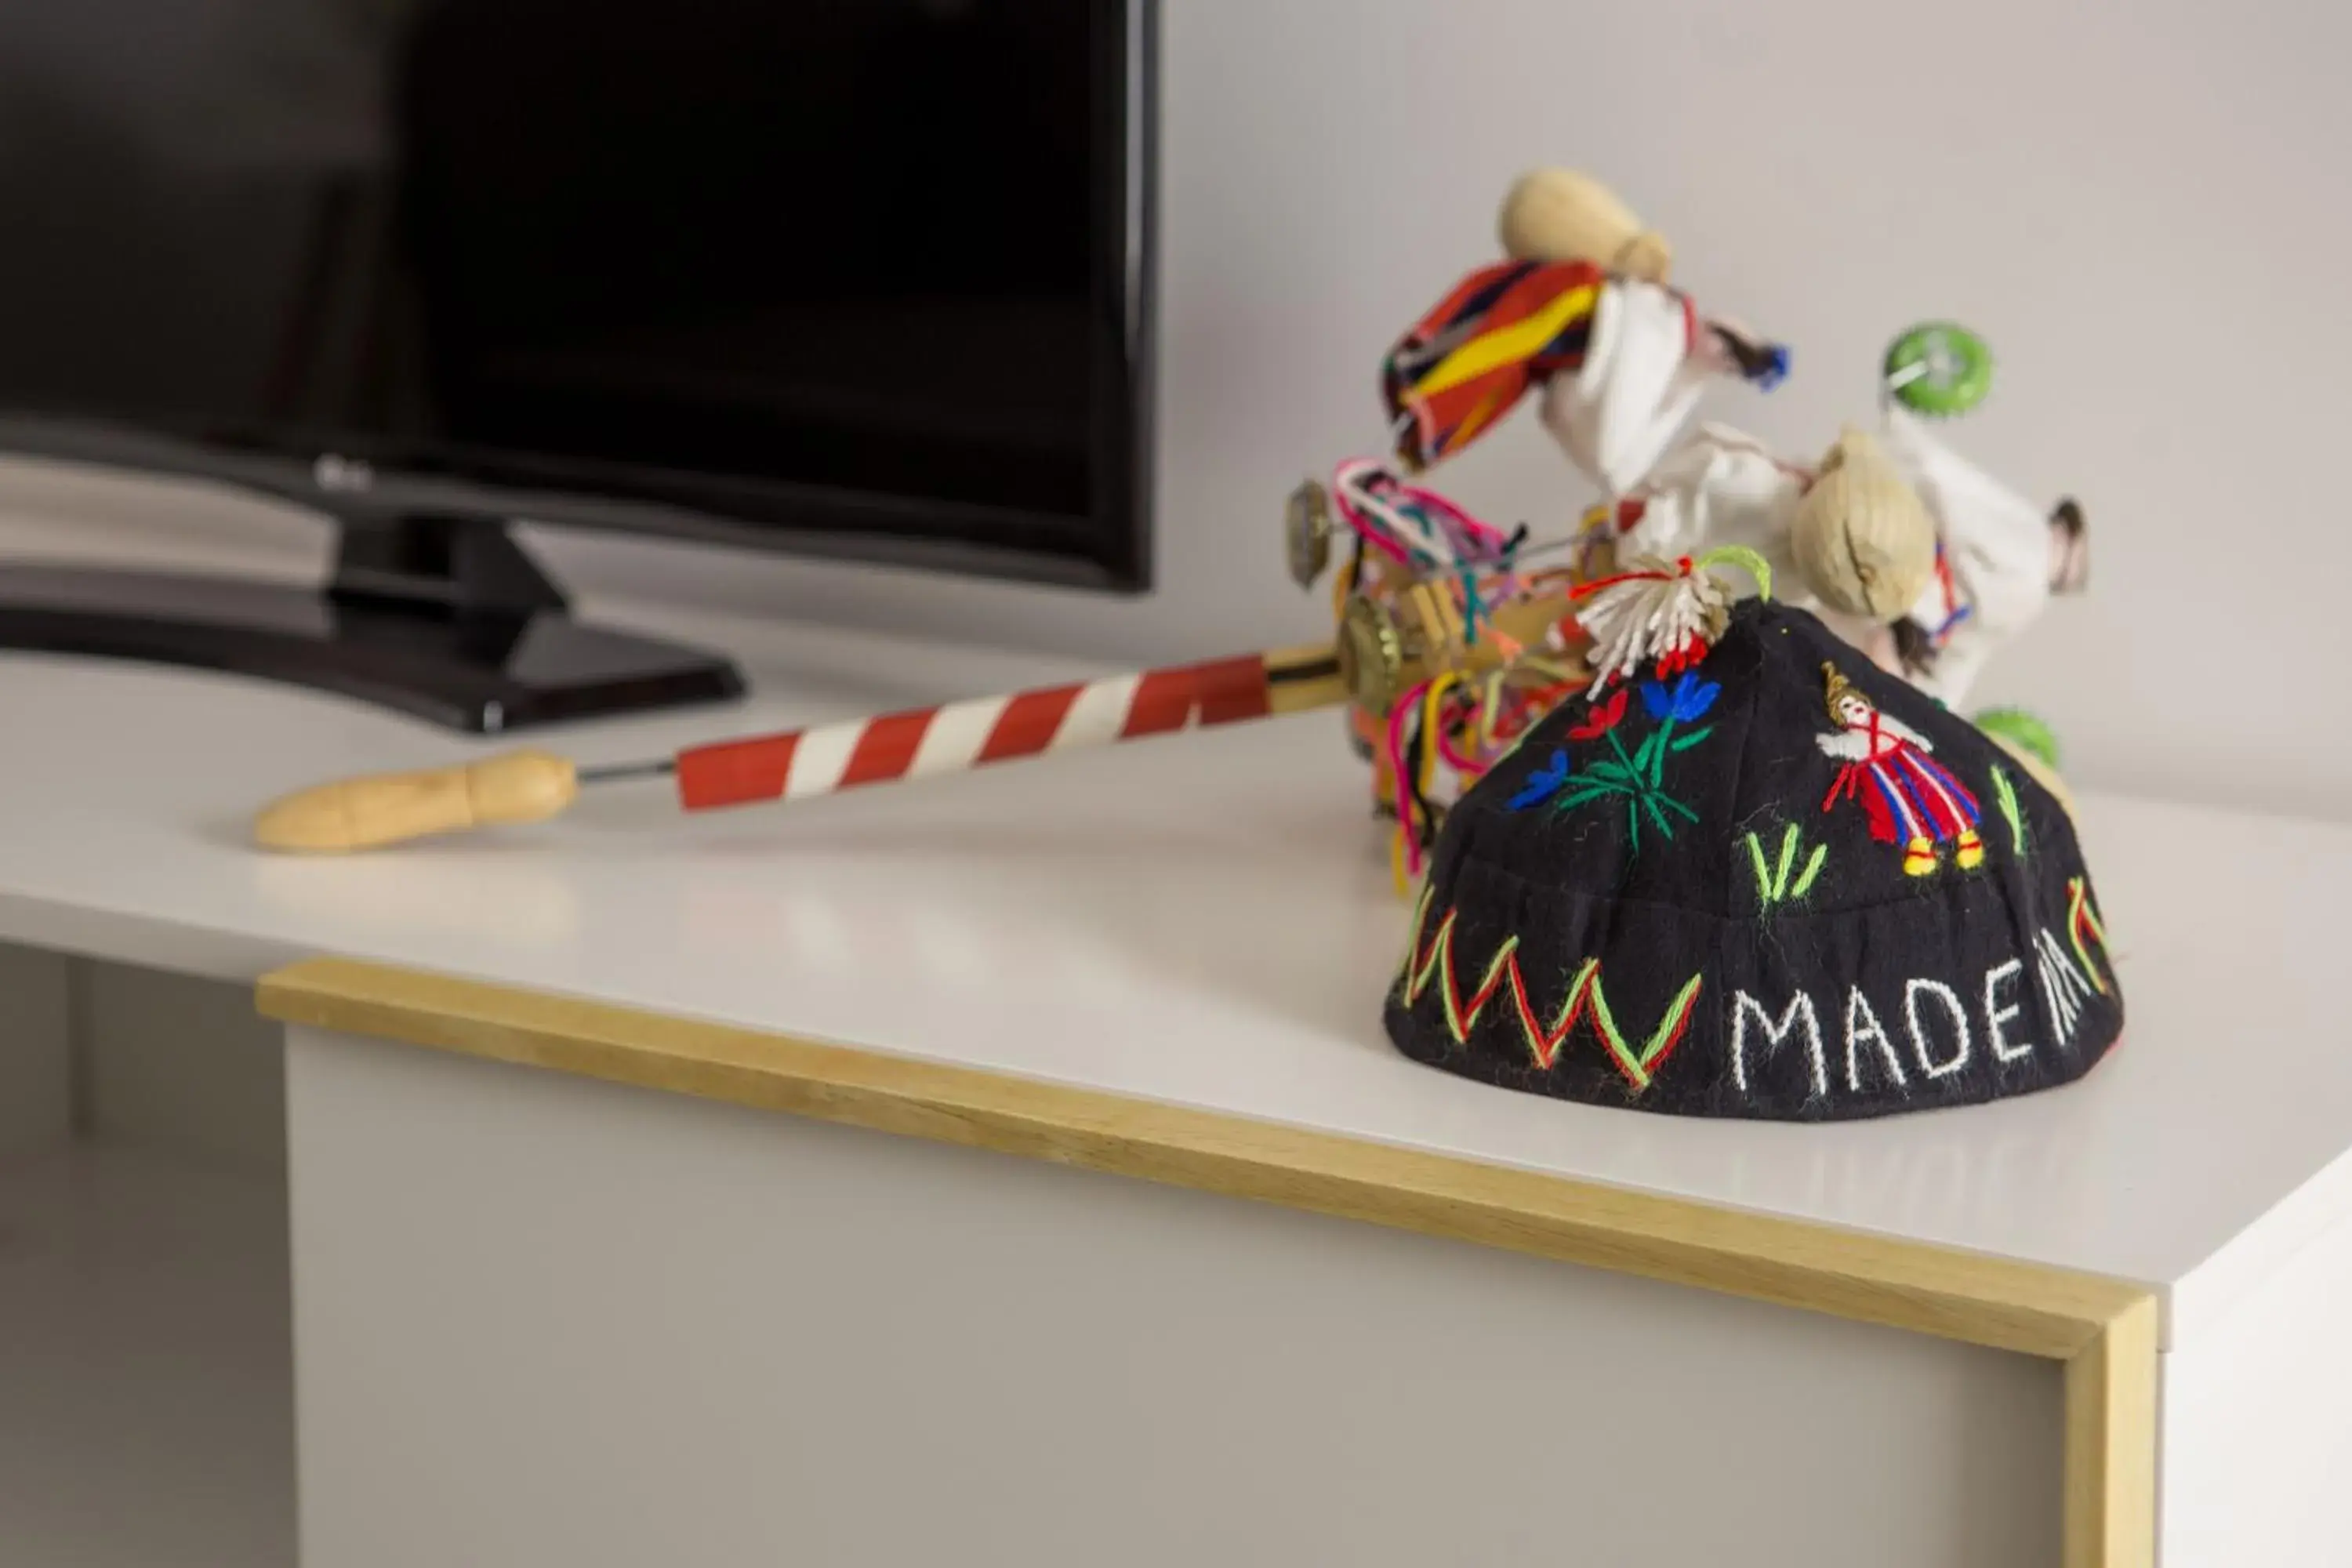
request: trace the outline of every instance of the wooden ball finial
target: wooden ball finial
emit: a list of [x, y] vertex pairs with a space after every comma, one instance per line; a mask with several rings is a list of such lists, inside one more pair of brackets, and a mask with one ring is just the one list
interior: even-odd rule
[[1841, 612], [1883, 623], [1905, 614], [1916, 601], [1934, 573], [1937, 535], [1931, 516], [1899, 468], [1870, 435], [1848, 426], [1824, 458], [1816, 479], [1800, 501], [1790, 535], [1791, 553], [1808, 588], [1824, 604]]
[[1542, 168], [1520, 175], [1507, 194], [1498, 220], [1498, 235], [1507, 254], [1514, 259], [1549, 262], [1581, 260], [1626, 276], [1662, 284], [1668, 280], [1672, 260], [1671, 248], [1663, 237], [1643, 228], [1639, 219], [1612, 190], [1585, 174], [1563, 168]]

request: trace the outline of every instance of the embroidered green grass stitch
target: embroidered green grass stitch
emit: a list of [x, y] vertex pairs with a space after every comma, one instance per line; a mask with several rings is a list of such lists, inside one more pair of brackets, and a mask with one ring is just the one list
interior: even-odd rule
[[1990, 774], [1998, 804], [2011, 829], [2014, 852], [2021, 860], [2027, 856], [2027, 833], [2019, 800], [2012, 784], [2004, 769], [1996, 764], [1991, 768]]
[[1790, 879], [1802, 844], [1799, 826], [1792, 824], [1786, 826], [1776, 864], [1769, 867], [1759, 836], [1752, 831], [1744, 836], [1756, 879], [1759, 902], [1767, 907], [1790, 900], [1802, 900], [1811, 890], [1825, 862], [1827, 844], [1815, 844], [1792, 889]]
[[1489, 960], [1476, 991], [1465, 1003], [1461, 994], [1452, 951], [1456, 911], [1449, 910], [1424, 952], [1420, 940], [1433, 900], [1426, 889], [1417, 910], [1403, 979], [1402, 996], [1407, 1008], [1416, 1005], [1433, 979], [1438, 982], [1444, 1014], [1455, 1044], [1467, 1047], [1470, 1030], [1507, 980], [1517, 1018], [1537, 1067], [1549, 1070], [1580, 1017], [1586, 1014], [1620, 1074], [1636, 1092], [1645, 1089], [1686, 1032], [1704, 976], [1694, 973], [1668, 1007], [1659, 1025], [1637, 1049], [1625, 1037], [1613, 1018], [1601, 982], [1599, 959], [1586, 959], [1570, 983], [1568, 996], [1549, 1028], [1539, 1023], [1517, 958], [1517, 936], [1507, 937]]

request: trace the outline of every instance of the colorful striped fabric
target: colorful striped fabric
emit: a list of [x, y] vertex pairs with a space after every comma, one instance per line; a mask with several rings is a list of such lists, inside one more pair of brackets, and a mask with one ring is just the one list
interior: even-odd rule
[[1605, 273], [1587, 262], [1512, 262], [1492, 265], [1468, 276], [1400, 341], [1382, 363], [1382, 387], [1399, 458], [1410, 471], [1417, 471], [1462, 448], [1499, 420], [1528, 391], [1559, 372], [1580, 367]]
[[1825, 812], [1843, 796], [1862, 803], [1873, 838], [1888, 844], [1923, 839], [1934, 842], [1952, 842], [1979, 823], [1981, 813], [1977, 797], [1948, 769], [1915, 743], [1888, 732], [1874, 715], [1866, 731], [1871, 747], [1868, 754], [1841, 767], [1822, 805]]

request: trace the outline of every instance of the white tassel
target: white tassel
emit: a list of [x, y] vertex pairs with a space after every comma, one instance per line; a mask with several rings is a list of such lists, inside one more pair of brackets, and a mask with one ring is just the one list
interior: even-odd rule
[[1594, 644], [1589, 658], [1597, 686], [1631, 677], [1645, 664], [1654, 664], [1662, 677], [1696, 664], [1721, 637], [1727, 625], [1732, 596], [1727, 584], [1706, 567], [1718, 557], [1736, 560], [1756, 576], [1765, 597], [1769, 595], [1769, 571], [1750, 551], [1730, 548], [1673, 563], [1644, 555], [1627, 563], [1622, 579], [1597, 589], [1575, 618]]

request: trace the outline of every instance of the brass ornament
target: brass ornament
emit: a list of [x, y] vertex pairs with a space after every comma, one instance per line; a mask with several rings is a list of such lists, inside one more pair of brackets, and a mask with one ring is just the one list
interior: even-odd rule
[[1359, 595], [1349, 596], [1342, 611], [1339, 627], [1338, 652], [1343, 679], [1357, 702], [1374, 714], [1385, 715], [1404, 689], [1404, 637], [1387, 606]]

